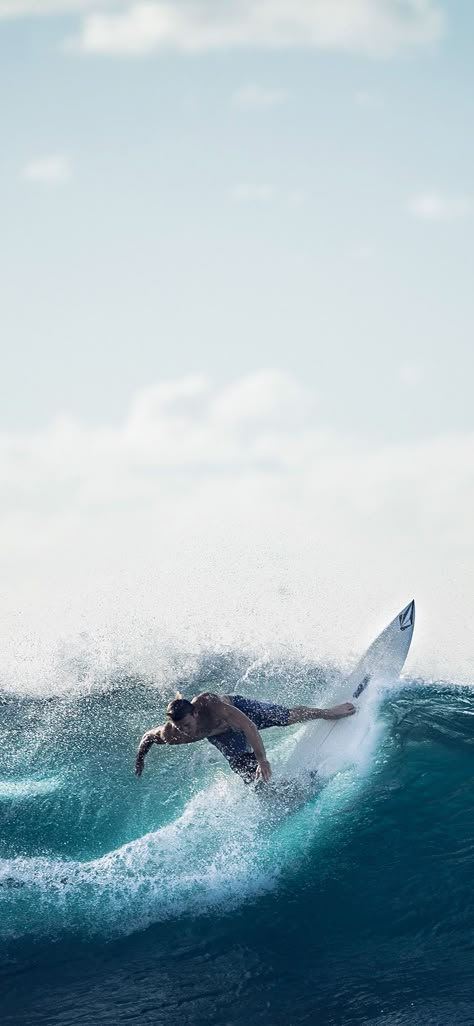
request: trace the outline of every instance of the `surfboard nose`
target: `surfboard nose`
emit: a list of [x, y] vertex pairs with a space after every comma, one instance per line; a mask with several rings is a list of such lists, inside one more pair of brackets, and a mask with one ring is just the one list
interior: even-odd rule
[[413, 626], [415, 619], [415, 601], [414, 599], [399, 613], [399, 620], [400, 630], [403, 631]]

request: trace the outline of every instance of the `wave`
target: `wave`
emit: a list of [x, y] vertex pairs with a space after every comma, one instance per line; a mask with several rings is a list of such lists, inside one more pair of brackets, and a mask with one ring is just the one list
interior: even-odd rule
[[[0, 808], [3, 820], [0, 856], [0, 934], [5, 941], [33, 935], [53, 939], [67, 934], [112, 937], [144, 929], [151, 924], [191, 915], [220, 915], [258, 900], [265, 894], [279, 893], [308, 863], [324, 876], [345, 836], [371, 818], [383, 799], [385, 809], [405, 803], [404, 782], [422, 751], [427, 757], [427, 773], [436, 774], [438, 748], [463, 750], [474, 743], [471, 734], [474, 699], [470, 689], [411, 682], [376, 697], [358, 721], [352, 746], [335, 741], [324, 766], [325, 781], [310, 791], [257, 794], [234, 777], [214, 749], [204, 744], [183, 751], [150, 752], [144, 777], [138, 782], [132, 773], [134, 745], [145, 727], [159, 719], [160, 692], [137, 681], [120, 679], [101, 691], [51, 699], [4, 695], [3, 760], [19, 768], [16, 779], [10, 772], [0, 787]], [[245, 678], [246, 690], [261, 697], [288, 696], [294, 703], [323, 698], [322, 680], [334, 680], [335, 672], [309, 664], [255, 664]], [[233, 652], [215, 664], [205, 663], [188, 673], [188, 691], [205, 688], [220, 675], [242, 687], [244, 659]], [[299, 728], [267, 734], [268, 746], [277, 776], [284, 773], [285, 761], [298, 744]]]
[[[184, 915], [227, 911], [274, 889], [281, 875], [295, 859], [295, 835], [301, 849], [303, 833], [308, 840], [316, 822], [329, 824], [335, 805], [354, 792], [354, 778], [342, 774], [319, 807], [308, 805], [306, 816], [298, 821], [296, 809], [303, 810], [302, 795], [286, 790], [283, 795], [261, 796], [218, 769], [216, 781], [198, 792], [186, 804], [183, 813], [171, 822], [97, 858], [85, 862], [49, 857], [22, 857], [0, 860], [0, 889], [9, 897], [15, 924], [14, 935], [42, 933], [46, 923], [49, 937], [64, 931], [113, 935], [130, 933], [154, 923]], [[8, 910], [4, 909], [3, 924], [7, 922]]]
[[[73, 703], [10, 702], [14, 720], [28, 715], [35, 723], [34, 759], [41, 749], [45, 760], [52, 751], [52, 736], [62, 756], [62, 771], [60, 787], [25, 791], [38, 818], [42, 809], [45, 831], [23, 837], [23, 849], [29, 841], [30, 854], [16, 856], [14, 840], [22, 829], [12, 822], [9, 855], [0, 860], [0, 901], [5, 905], [1, 928], [8, 937], [47, 931], [50, 936], [73, 931], [113, 935], [142, 929], [153, 922], [236, 907], [276, 888], [282, 875], [293, 866], [316, 829], [330, 826], [334, 806], [353, 790], [358, 775], [339, 773], [323, 800], [314, 796], [319, 787], [276, 787], [260, 793], [244, 786], [210, 745], [196, 746], [195, 751], [157, 751], [154, 763], [150, 758], [140, 783], [131, 774], [131, 745], [124, 758], [124, 745], [117, 745], [108, 780], [99, 775], [99, 793], [94, 778], [102, 751], [97, 747], [98, 735], [109, 737], [134, 724], [136, 689], [132, 684], [125, 693], [122, 688]], [[274, 729], [269, 745], [277, 779], [282, 776], [287, 755], [298, 742], [298, 728], [284, 734]], [[100, 854], [91, 858], [60, 857], [61, 849], [74, 847], [79, 806], [83, 834], [98, 843]], [[110, 849], [108, 817], [116, 818], [112, 835], [129, 831], [137, 835]], [[136, 817], [138, 794], [147, 814]], [[25, 821], [31, 827], [31, 813], [25, 809]], [[142, 828], [154, 820], [154, 829]], [[40, 854], [46, 842], [51, 850]]]
[[53, 777], [51, 778], [39, 779], [29, 778], [14, 780], [0, 780], [0, 803], [4, 800], [9, 801], [19, 801], [40, 795], [49, 794], [56, 790], [61, 786], [61, 778]]

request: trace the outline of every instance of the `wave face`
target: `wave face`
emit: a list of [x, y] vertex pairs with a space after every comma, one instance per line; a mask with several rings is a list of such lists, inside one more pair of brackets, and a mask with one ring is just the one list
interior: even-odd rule
[[[3, 950], [0, 1016], [2, 1023], [141, 1023], [291, 1024], [472, 1024], [474, 1017], [472, 986], [474, 835], [472, 793], [474, 692], [469, 689], [409, 680], [374, 700], [356, 761], [341, 750], [339, 762], [311, 793], [261, 797], [234, 777], [217, 751], [205, 742], [178, 750], [151, 750], [142, 779], [133, 775], [134, 752], [142, 732], [162, 719], [165, 694], [139, 679], [124, 675], [105, 684], [49, 696], [3, 692], [0, 758], [0, 936]], [[337, 674], [307, 662], [250, 662], [239, 653], [205, 657], [188, 673], [179, 670], [165, 697], [177, 683], [188, 695], [204, 689], [236, 691], [293, 704], [328, 700]], [[298, 741], [298, 728], [265, 732], [267, 748], [276, 767]]]

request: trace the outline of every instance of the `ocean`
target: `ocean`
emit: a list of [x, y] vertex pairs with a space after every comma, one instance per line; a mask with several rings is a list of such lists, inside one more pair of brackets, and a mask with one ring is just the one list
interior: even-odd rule
[[[121, 1023], [234, 1026], [363, 1026], [469, 1026], [473, 1025], [474, 873], [474, 692], [469, 686], [407, 678], [384, 690], [370, 708], [370, 723], [355, 761], [344, 757], [304, 800], [272, 800], [245, 787], [206, 741], [179, 749], [151, 749], [141, 780], [133, 772], [136, 747], [143, 731], [163, 720], [164, 707], [178, 686], [187, 697], [206, 689], [246, 694], [289, 704], [328, 701], [339, 671], [303, 658], [250, 659], [247, 652], [209, 650], [191, 664], [177, 656], [165, 683], [130, 671], [102, 673], [76, 659], [63, 690], [2, 681], [0, 761], [0, 934], [2, 950], [0, 1005], [1, 1026], [110, 1026]], [[266, 747], [275, 766], [298, 741], [298, 727], [265, 731]]]

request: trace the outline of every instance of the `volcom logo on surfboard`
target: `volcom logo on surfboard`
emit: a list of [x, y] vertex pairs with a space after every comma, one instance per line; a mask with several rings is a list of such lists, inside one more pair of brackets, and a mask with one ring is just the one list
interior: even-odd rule
[[366, 674], [358, 686], [353, 694], [353, 698], [358, 698], [363, 691], [364, 691], [368, 684], [371, 678], [371, 674]]
[[404, 631], [412, 626], [414, 619], [413, 615], [414, 611], [414, 602], [412, 601], [399, 615], [400, 630]]

